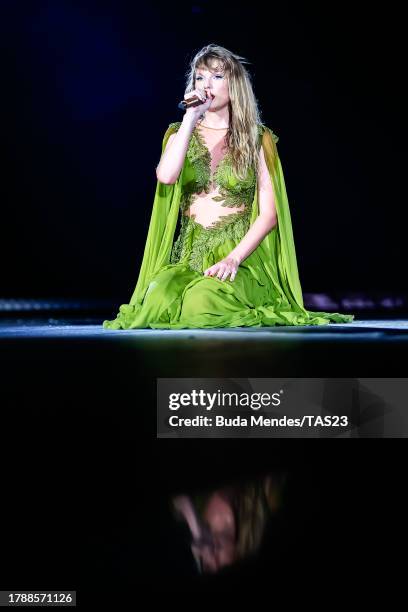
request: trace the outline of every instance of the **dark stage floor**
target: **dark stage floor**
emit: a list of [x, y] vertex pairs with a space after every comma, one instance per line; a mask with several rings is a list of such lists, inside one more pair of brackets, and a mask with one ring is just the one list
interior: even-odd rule
[[174, 330], [107, 330], [102, 328], [102, 318], [3, 318], [0, 322], [0, 352], [9, 360], [59, 360], [111, 362], [114, 368], [118, 365], [148, 377], [213, 376], [357, 376], [405, 376], [405, 357], [408, 340], [408, 318], [393, 318], [359, 319], [347, 324], [333, 324], [321, 326], [292, 326], [288, 327]]
[[324, 565], [338, 577], [341, 573], [339, 550], [346, 560], [348, 572], [357, 572], [362, 563], [376, 564], [382, 560], [370, 548], [385, 511], [391, 513], [389, 541], [399, 535], [391, 532], [403, 476], [404, 440], [318, 440], [224, 439], [156, 440], [156, 385], [158, 377], [406, 377], [408, 338], [408, 317], [361, 319], [346, 325], [252, 329], [157, 331], [153, 330], [113, 331], [101, 328], [104, 317], [4, 317], [0, 323], [1, 407], [3, 490], [8, 493], [3, 504], [2, 583], [24, 589], [77, 589], [78, 596], [89, 603], [119, 602], [120, 594], [151, 593], [159, 587], [186, 594], [188, 583], [196, 593], [204, 588], [182, 572], [185, 549], [167, 509], [170, 495], [282, 466], [290, 472], [292, 500], [285, 515], [285, 530], [266, 552], [268, 561], [208, 586], [205, 592], [214, 593], [214, 585], [236, 587], [248, 580], [268, 590], [271, 576], [292, 576], [295, 558], [297, 575], [303, 575], [304, 567], [317, 568], [321, 578]]

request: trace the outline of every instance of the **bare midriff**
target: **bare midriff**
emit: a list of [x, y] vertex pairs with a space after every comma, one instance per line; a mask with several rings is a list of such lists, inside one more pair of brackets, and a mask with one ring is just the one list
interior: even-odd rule
[[[191, 205], [184, 213], [186, 216], [193, 217], [195, 221], [204, 227], [209, 228], [222, 217], [230, 215], [245, 209], [245, 204], [238, 206], [222, 206], [223, 201], [215, 201], [213, 198], [220, 195], [219, 186], [215, 181], [211, 180], [210, 185], [209, 193], [203, 191], [194, 195]], [[202, 137], [211, 155], [211, 179], [217, 167], [227, 153], [225, 138], [228, 128], [222, 129], [213, 129], [197, 124], [196, 128]]]

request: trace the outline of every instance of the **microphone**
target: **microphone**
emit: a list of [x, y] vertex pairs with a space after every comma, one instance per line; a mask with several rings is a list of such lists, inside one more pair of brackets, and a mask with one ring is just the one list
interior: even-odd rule
[[203, 101], [195, 94], [190, 98], [186, 100], [186, 99], [182, 100], [178, 105], [178, 109], [184, 110], [191, 107], [200, 106], [198, 105], [203, 104], [211, 97], [213, 100], [214, 96], [210, 93], [205, 91], [206, 95], [206, 99]]
[[202, 100], [195, 95], [194, 96], [186, 100], [185, 99], [180, 102], [179, 102], [178, 106], [181, 110], [185, 110], [188, 108], [197, 106], [201, 104], [203, 104]]

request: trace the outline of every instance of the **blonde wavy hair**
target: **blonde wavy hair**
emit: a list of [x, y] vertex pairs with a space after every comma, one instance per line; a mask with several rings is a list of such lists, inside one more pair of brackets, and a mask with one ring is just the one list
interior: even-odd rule
[[258, 171], [258, 126], [261, 122], [261, 114], [252, 88], [251, 77], [244, 65], [250, 63], [245, 58], [238, 55], [221, 46], [214, 44], [209, 44], [198, 51], [191, 61], [186, 76], [187, 81], [185, 95], [196, 88], [195, 76], [197, 69], [206, 68], [211, 71], [215, 66], [223, 71], [228, 80], [229, 94], [230, 99], [229, 106], [230, 121], [228, 131], [226, 135], [226, 142], [231, 155], [232, 168], [237, 178], [244, 180], [250, 167]]

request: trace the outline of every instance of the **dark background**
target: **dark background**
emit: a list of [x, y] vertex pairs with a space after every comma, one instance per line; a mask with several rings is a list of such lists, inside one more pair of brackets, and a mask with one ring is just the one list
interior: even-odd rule
[[344, 290], [401, 292], [405, 287], [402, 213], [406, 196], [403, 189], [406, 115], [402, 93], [404, 66], [402, 9], [393, 1], [384, 6], [311, 2], [214, 2], [140, 3], [106, 0], [43, 0], [21, 2], [2, 1], [0, 15], [2, 94], [1, 98], [3, 162], [1, 188], [2, 212], [2, 297], [74, 297], [112, 299], [112, 304], [125, 303], [135, 286], [147, 233], [156, 182], [155, 168], [160, 158], [162, 138], [169, 123], [183, 118], [177, 104], [184, 92], [184, 76], [191, 58], [203, 45], [214, 42], [246, 57], [264, 122], [280, 137], [278, 145], [290, 202], [303, 291]]

